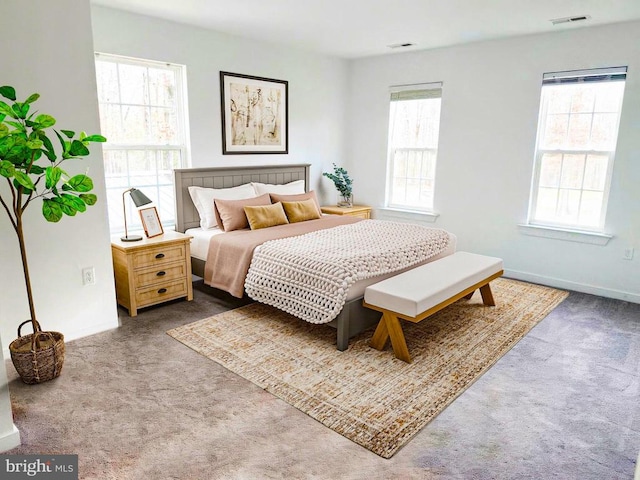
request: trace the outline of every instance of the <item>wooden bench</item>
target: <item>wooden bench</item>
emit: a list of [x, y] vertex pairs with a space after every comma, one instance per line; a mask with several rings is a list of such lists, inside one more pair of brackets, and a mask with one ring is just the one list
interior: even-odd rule
[[390, 338], [395, 357], [411, 364], [411, 359], [399, 319], [417, 323], [463, 297], [469, 300], [476, 289], [480, 289], [484, 305], [495, 306], [489, 283], [503, 274], [503, 261], [498, 258], [464, 252], [456, 253], [407, 271], [366, 288], [363, 303], [365, 307], [382, 312], [382, 316], [370, 343], [372, 347], [381, 351]]

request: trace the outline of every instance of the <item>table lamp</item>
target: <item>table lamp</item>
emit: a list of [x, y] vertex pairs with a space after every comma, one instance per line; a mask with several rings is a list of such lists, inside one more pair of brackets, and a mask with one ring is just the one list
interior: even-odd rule
[[140, 207], [147, 204], [153, 202], [145, 195], [139, 190], [135, 188], [131, 188], [123, 192], [123, 208], [124, 218], [125, 236], [121, 237], [121, 240], [127, 242], [138, 241], [142, 240], [142, 236], [136, 235], [129, 236], [127, 229], [125, 193], [129, 193], [131, 198], [136, 206], [136, 207]]

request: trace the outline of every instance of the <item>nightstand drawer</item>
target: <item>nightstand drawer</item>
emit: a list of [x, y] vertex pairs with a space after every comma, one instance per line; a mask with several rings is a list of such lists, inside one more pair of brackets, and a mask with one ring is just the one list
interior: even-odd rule
[[184, 261], [176, 264], [155, 266], [154, 267], [141, 270], [135, 272], [135, 284], [138, 288], [162, 282], [163, 283], [178, 279], [186, 278], [187, 274], [187, 267]]
[[137, 303], [139, 307], [163, 302], [170, 299], [187, 296], [188, 292], [187, 279], [183, 278], [181, 280], [154, 285], [153, 287], [138, 289], [135, 294]]
[[175, 261], [184, 260], [186, 257], [184, 244], [174, 244], [172, 245], [167, 245], [141, 251], [133, 254], [133, 267], [137, 268], [168, 263]]

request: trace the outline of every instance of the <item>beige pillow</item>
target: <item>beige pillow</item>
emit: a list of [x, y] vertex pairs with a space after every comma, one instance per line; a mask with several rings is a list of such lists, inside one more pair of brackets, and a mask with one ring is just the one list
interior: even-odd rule
[[240, 229], [244, 229], [249, 227], [248, 221], [244, 209], [245, 206], [251, 206], [270, 205], [271, 201], [268, 193], [258, 197], [235, 200], [214, 199], [216, 218], [218, 222], [218, 226], [226, 232]]
[[279, 202], [271, 205], [259, 206], [245, 206], [244, 209], [250, 228], [253, 230], [275, 226], [289, 223], [287, 217], [283, 208], [282, 203]]
[[295, 202], [282, 202], [283, 208], [290, 223], [293, 223], [311, 220], [320, 218], [321, 216], [318, 211], [317, 206], [313, 199], [304, 200]]
[[270, 193], [271, 201], [272, 203], [281, 202], [294, 202], [312, 199], [317, 207], [318, 215], [322, 215], [318, 201], [314, 190], [309, 192], [300, 194], [282, 194]]

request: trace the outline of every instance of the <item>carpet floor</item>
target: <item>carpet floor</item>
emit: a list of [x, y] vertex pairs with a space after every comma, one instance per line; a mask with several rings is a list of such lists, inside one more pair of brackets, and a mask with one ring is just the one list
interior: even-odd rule
[[119, 308], [120, 328], [68, 342], [64, 370], [59, 378], [41, 385], [23, 385], [9, 360], [6, 364], [15, 423], [21, 433], [22, 445], [7, 453], [78, 453], [80, 479], [149, 479], [222, 480], [311, 479], [326, 480], [496, 479], [631, 480], [640, 446], [640, 305], [574, 292], [390, 459], [382, 458], [323, 425], [265, 390], [174, 340], [164, 332], [247, 304], [202, 285], [196, 281], [193, 302], [177, 301], [141, 310], [135, 319]]
[[410, 365], [395, 358], [389, 350], [381, 352], [368, 347], [372, 332], [366, 332], [351, 340], [348, 352], [339, 352], [335, 347], [335, 330], [328, 326], [308, 324], [272, 307], [256, 303], [171, 330], [167, 333], [191, 348], [272, 393], [333, 430], [385, 458], [390, 457], [488, 369], [566, 297], [568, 293], [546, 287], [499, 278], [491, 283], [498, 306], [485, 307], [478, 291], [470, 300], [462, 299], [419, 324], [402, 322], [413, 361]]

